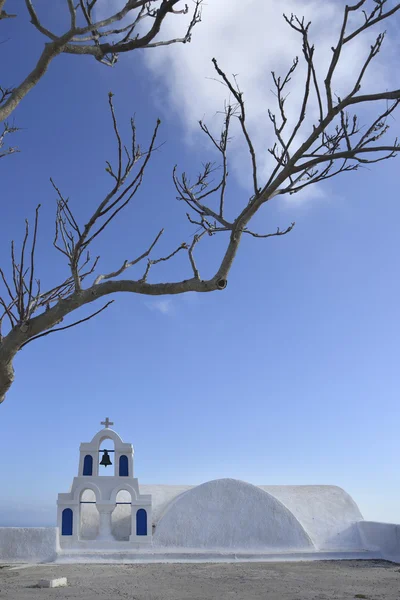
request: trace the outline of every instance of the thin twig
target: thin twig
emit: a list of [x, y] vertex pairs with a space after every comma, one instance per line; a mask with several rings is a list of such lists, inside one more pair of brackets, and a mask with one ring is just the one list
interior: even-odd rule
[[87, 317], [77, 321], [69, 325], [62, 327], [54, 328], [50, 330], [35, 336], [29, 339], [20, 346], [20, 350], [21, 349], [32, 341], [48, 335], [55, 332], [65, 330], [88, 321], [90, 320], [102, 312], [110, 305], [115, 301], [111, 300], [112, 301], [107, 302], [103, 307], [94, 313]]

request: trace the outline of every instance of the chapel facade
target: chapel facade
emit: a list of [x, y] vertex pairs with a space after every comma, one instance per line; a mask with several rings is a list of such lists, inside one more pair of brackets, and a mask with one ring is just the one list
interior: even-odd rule
[[[152, 496], [148, 494], [140, 494], [138, 480], [134, 475], [134, 450], [131, 444], [123, 442], [119, 435], [109, 427], [114, 424], [107, 419], [101, 423], [105, 427], [99, 431], [90, 442], [81, 444], [78, 476], [74, 478], [70, 492], [59, 494], [57, 504], [57, 521], [59, 533], [60, 549], [107, 548], [113, 549], [134, 548], [141, 548], [152, 543]], [[117, 531], [113, 527], [113, 515], [118, 511], [125, 511], [118, 514], [118, 522], [124, 524], [123, 531]], [[106, 465], [113, 471], [111, 476], [102, 476], [100, 465]], [[114, 449], [109, 448], [113, 445]]]

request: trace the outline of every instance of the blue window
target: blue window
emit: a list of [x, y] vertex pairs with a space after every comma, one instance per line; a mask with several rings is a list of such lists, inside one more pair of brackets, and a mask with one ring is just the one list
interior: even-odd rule
[[91, 455], [86, 455], [84, 459], [83, 470], [83, 476], [92, 476], [93, 470], [93, 459]]
[[124, 455], [121, 455], [119, 459], [119, 476], [128, 476], [129, 474], [128, 461], [128, 457]]
[[73, 531], [73, 513], [71, 509], [67, 508], [62, 511], [62, 535], [72, 535]]
[[143, 535], [147, 535], [147, 514], [146, 510], [143, 509], [139, 509], [136, 514], [136, 534], [139, 536]]

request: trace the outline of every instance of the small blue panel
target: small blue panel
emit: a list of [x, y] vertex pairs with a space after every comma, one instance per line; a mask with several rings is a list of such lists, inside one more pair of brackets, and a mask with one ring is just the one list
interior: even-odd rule
[[91, 455], [86, 455], [84, 459], [83, 472], [83, 476], [92, 476], [93, 472], [93, 459]]
[[73, 531], [73, 513], [71, 509], [67, 508], [62, 511], [62, 535], [72, 535]]
[[119, 459], [119, 476], [128, 476], [129, 474], [128, 462], [128, 458], [126, 455], [122, 455]]
[[136, 533], [138, 536], [141, 535], [147, 535], [147, 513], [145, 509], [139, 509], [136, 514]]

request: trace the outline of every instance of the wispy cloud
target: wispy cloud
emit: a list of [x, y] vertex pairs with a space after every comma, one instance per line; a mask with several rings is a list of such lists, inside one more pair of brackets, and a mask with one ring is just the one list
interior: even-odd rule
[[[259, 167], [264, 177], [271, 171], [272, 159], [267, 150], [273, 138], [272, 130], [267, 113], [267, 108], [277, 113], [276, 100], [271, 92], [272, 87], [271, 70], [284, 75], [297, 54], [301, 58], [301, 37], [285, 23], [281, 13], [303, 15], [312, 22], [311, 41], [315, 43], [315, 64], [323, 86], [323, 77], [332, 56], [331, 48], [337, 39], [345, 2], [341, 0], [281, 0], [278, 11], [275, 0], [232, 0], [228, 3], [212, 0], [204, 6], [203, 22], [195, 28], [192, 43], [184, 45], [174, 45], [144, 53], [144, 59], [161, 84], [158, 90], [158, 101], [162, 110], [169, 111], [174, 110], [183, 125], [187, 143], [199, 143], [198, 119], [204, 117], [210, 126], [219, 129], [220, 117], [216, 113], [221, 110], [228, 95], [225, 87], [216, 81], [210, 58], [215, 57], [226, 74], [236, 73], [245, 98], [248, 124], [259, 159]], [[349, 90], [356, 73], [369, 51], [375, 32], [370, 30], [363, 38], [354, 40], [344, 55], [334, 83], [336, 93], [341, 94]], [[232, 144], [232, 172], [243, 187], [250, 187], [251, 173], [247, 150], [236, 134]], [[286, 106], [289, 123], [294, 123], [298, 116], [304, 90], [305, 68], [301, 65], [293, 78]], [[387, 87], [388, 65], [378, 56], [365, 82], [365, 90]], [[180, 35], [183, 30], [183, 18], [172, 15], [163, 25], [163, 39]], [[317, 100], [313, 97], [310, 102], [304, 132], [300, 133], [299, 140], [308, 133], [317, 114]], [[302, 198], [322, 195], [307, 189], [295, 196], [297, 202]], [[203, 135], [201, 143], [207, 143]]]
[[165, 315], [171, 315], [173, 312], [173, 304], [171, 299], [167, 298], [161, 298], [163, 299], [158, 299], [146, 301], [145, 304], [149, 310], [157, 311]]

